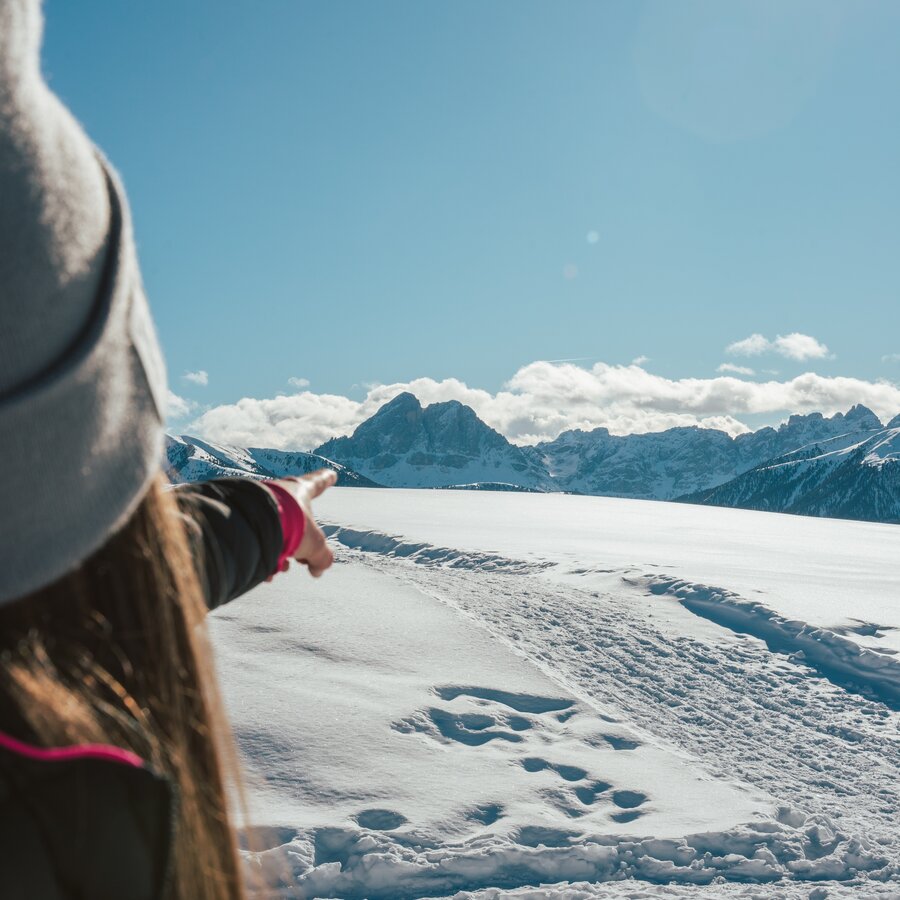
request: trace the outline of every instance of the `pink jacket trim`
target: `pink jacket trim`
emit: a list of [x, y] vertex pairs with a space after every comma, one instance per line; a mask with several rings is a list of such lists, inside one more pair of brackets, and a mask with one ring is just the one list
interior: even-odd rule
[[42, 748], [22, 742], [0, 731], [0, 748], [25, 758], [45, 762], [54, 762], [84, 759], [96, 759], [128, 765], [139, 768], [145, 768], [145, 763], [141, 758], [130, 751], [109, 745], [87, 744], [56, 748]]
[[305, 529], [305, 516], [303, 510], [291, 493], [277, 483], [265, 482], [266, 486], [274, 496], [278, 507], [283, 537], [283, 544], [275, 572], [282, 572], [285, 562], [293, 557], [302, 540]]

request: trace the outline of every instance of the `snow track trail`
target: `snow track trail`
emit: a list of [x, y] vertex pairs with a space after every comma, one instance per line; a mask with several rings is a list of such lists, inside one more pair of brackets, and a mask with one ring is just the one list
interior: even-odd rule
[[[547, 579], [514, 577], [493, 573], [446, 572], [408, 567], [403, 577], [482, 622], [496, 638], [538, 664], [548, 675], [658, 737], [701, 759], [708, 771], [721, 778], [739, 777], [801, 810], [826, 814], [851, 832], [864, 833], [889, 847], [900, 862], [900, 716], [879, 701], [850, 693], [824, 678], [796, 658], [770, 652], [764, 641], [709, 624], [699, 628], [692, 615], [670, 599], [641, 602], [625, 585], [618, 595], [559, 588]], [[369, 564], [380, 568], [386, 563], [369, 557]]]

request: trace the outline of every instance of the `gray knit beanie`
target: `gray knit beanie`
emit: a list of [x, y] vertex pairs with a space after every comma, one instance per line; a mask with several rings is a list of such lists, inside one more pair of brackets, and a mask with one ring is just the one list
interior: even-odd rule
[[141, 284], [128, 209], [120, 180], [39, 76], [40, 0], [0, 0], [0, 605], [27, 594], [65, 575], [106, 542], [133, 512], [161, 464], [166, 391], [165, 370]]

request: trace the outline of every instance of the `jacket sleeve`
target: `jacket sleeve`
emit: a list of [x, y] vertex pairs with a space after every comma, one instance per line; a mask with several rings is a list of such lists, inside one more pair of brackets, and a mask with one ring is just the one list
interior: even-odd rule
[[174, 489], [185, 521], [209, 609], [213, 609], [247, 592], [275, 572], [283, 543], [283, 538], [278, 506], [272, 494], [258, 482], [241, 478], [225, 478], [205, 482], [180, 485]]

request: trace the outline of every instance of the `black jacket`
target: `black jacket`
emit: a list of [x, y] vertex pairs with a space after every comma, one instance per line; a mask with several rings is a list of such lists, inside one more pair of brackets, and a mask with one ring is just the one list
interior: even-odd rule
[[[176, 798], [172, 784], [148, 767], [83, 750], [56, 756], [15, 751], [0, 745], [0, 900], [156, 900], [163, 896], [168, 872]], [[283, 545], [277, 505], [269, 492], [255, 482], [242, 479], [225, 479], [175, 488], [187, 525], [210, 610], [255, 587], [274, 571]]]
[[282, 549], [282, 530], [277, 505], [270, 492], [256, 482], [240, 478], [230, 478], [180, 486], [175, 488], [193, 546], [209, 609], [214, 609], [250, 590], [274, 572]]

